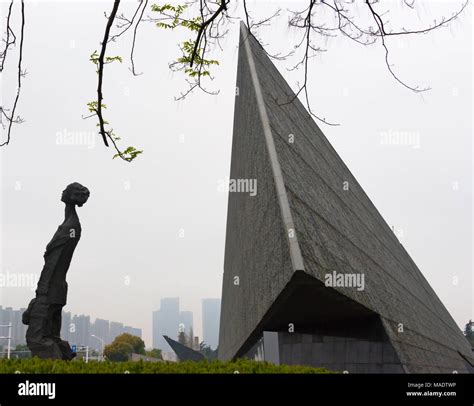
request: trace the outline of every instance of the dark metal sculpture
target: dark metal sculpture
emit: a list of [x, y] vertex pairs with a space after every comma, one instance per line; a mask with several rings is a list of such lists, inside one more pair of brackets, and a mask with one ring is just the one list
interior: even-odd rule
[[66, 280], [66, 274], [69, 268], [73, 254], [81, 236], [81, 227], [76, 210], [76, 206], [80, 207], [87, 202], [90, 193], [88, 189], [78, 183], [71, 183], [63, 192], [61, 201], [65, 203], [65, 219], [56, 232], [47, 247], [44, 255], [45, 263], [37, 287], [36, 296], [30, 303], [22, 318], [23, 323], [28, 325], [26, 336], [27, 344], [33, 355], [45, 359], [57, 359], [72, 360], [77, 354], [71, 350], [69, 343], [60, 338], [62, 308], [66, 303], [68, 286]]
[[169, 336], [163, 335], [164, 338], [173, 350], [178, 358], [179, 361], [202, 361], [206, 359], [206, 358], [203, 354], [188, 347], [175, 340], [171, 339]]

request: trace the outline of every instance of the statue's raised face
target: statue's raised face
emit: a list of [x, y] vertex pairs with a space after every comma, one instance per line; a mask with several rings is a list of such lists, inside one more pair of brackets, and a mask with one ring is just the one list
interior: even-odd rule
[[68, 185], [64, 191], [63, 190], [61, 201], [67, 204], [72, 204], [76, 205], [80, 207], [87, 202], [90, 194], [89, 190], [85, 187], [78, 183], [73, 183]]

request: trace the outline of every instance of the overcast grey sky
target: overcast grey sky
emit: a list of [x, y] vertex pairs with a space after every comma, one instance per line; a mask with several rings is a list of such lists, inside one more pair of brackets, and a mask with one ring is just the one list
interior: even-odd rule
[[[221, 296], [227, 202], [227, 197], [217, 186], [229, 176], [238, 39], [238, 21], [230, 26], [223, 50], [215, 54], [221, 65], [214, 69], [215, 80], [207, 87], [221, 90], [216, 97], [197, 92], [180, 103], [173, 100], [186, 85], [182, 74], [169, 72], [168, 65], [179, 53], [177, 43], [189, 36], [181, 31], [163, 31], [150, 24], [142, 24], [137, 42], [136, 63], [141, 76], [133, 77], [129, 70], [130, 37], [125, 37], [111, 46], [108, 55], [123, 55], [125, 63], [106, 66], [105, 87], [106, 116], [125, 146], [133, 145], [146, 151], [132, 165], [111, 158], [113, 151], [104, 147], [95, 132], [95, 119], [83, 120], [87, 102], [95, 100], [96, 72], [88, 57], [99, 45], [105, 26], [104, 10], [109, 12], [113, 1], [97, 2], [27, 2], [24, 64], [27, 69], [18, 112], [27, 122], [15, 128], [10, 146], [1, 149], [1, 242], [0, 273], [40, 274], [44, 250], [64, 215], [60, 195], [66, 185], [76, 180], [91, 189], [90, 201], [78, 211], [84, 231], [68, 274], [69, 294], [65, 310], [118, 321], [142, 328], [147, 345], [151, 345], [151, 311], [158, 308], [160, 297], [180, 296], [183, 309], [194, 311], [195, 332], [201, 335], [201, 298]], [[329, 50], [311, 61], [309, 91], [315, 112], [342, 125], [336, 127], [320, 126], [386, 220], [460, 326], [473, 317], [472, 234], [472, 6], [450, 27], [426, 35], [391, 39], [391, 57], [397, 73], [409, 83], [433, 88], [422, 95], [412, 93], [398, 84], [386, 70], [382, 46], [363, 47], [341, 37], [322, 45]], [[298, 38], [287, 26], [288, 14], [284, 13], [273, 25], [263, 30], [261, 37], [272, 52], [290, 51]], [[418, 28], [458, 9], [460, 1], [425, 1], [408, 21]], [[34, 293], [30, 287], [0, 287], [0, 306], [26, 307]], [[268, 15], [277, 8], [304, 9], [306, 2], [248, 1], [255, 15]], [[14, 91], [14, 63], [12, 58], [4, 74], [1, 94], [7, 104]], [[302, 72], [289, 72], [290, 61], [275, 63], [294, 89]], [[68, 134], [89, 133], [83, 145], [62, 145]], [[130, 13], [137, 2], [126, 2], [122, 11]], [[393, 22], [398, 15], [399, 1], [394, 1]], [[3, 14], [8, 3], [0, 2]]]

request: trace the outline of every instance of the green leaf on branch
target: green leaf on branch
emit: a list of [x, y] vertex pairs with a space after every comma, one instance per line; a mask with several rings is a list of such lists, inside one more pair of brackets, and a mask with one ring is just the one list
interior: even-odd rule
[[143, 150], [137, 150], [134, 146], [130, 146], [120, 153], [114, 154], [113, 159], [120, 157], [121, 158], [128, 162], [130, 162], [134, 160], [137, 156], [143, 153]]
[[[211, 77], [209, 67], [213, 65], [219, 65], [219, 61], [204, 59], [203, 56], [204, 50], [200, 48], [195, 51], [196, 41], [192, 40], [188, 40], [183, 42], [180, 46], [183, 55], [170, 65], [180, 65], [178, 69], [183, 70], [185, 74], [192, 78]], [[180, 27], [185, 28], [192, 32], [198, 32], [202, 26], [202, 17], [200, 16], [189, 18], [184, 18], [183, 14], [189, 6], [183, 5], [174, 6], [170, 4], [160, 5], [152, 5], [152, 11], [161, 14], [164, 18], [157, 22], [157, 27], [165, 29], [174, 29]]]

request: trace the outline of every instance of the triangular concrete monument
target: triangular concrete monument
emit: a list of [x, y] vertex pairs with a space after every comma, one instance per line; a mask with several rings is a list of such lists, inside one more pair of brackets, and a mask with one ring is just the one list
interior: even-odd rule
[[219, 346], [219, 358], [230, 359], [244, 356], [286, 364], [307, 364], [354, 372], [469, 372], [473, 362], [471, 347], [438, 297], [356, 180], [298, 99], [288, 103], [295, 95], [257, 42], [241, 23], [233, 139]]

